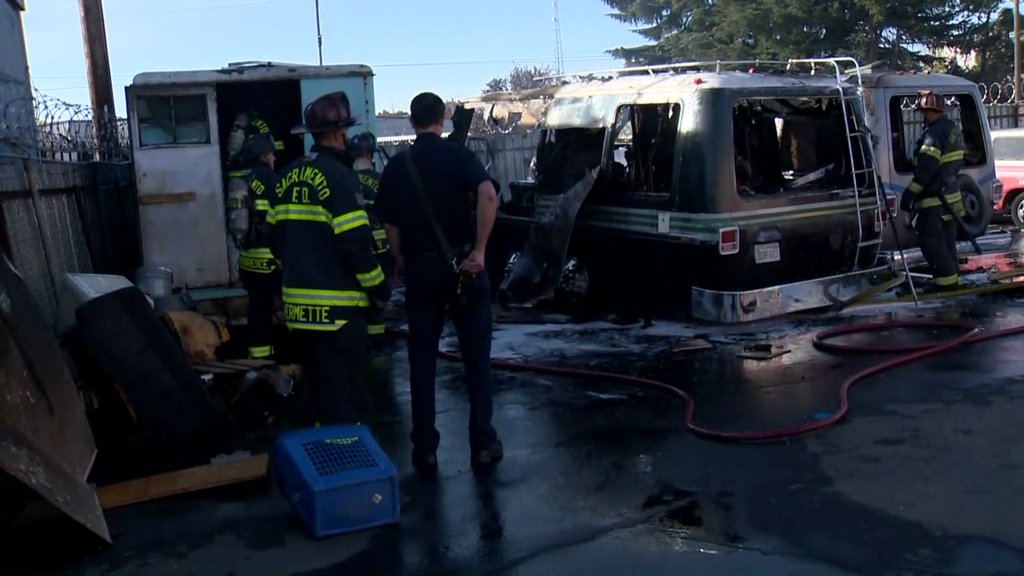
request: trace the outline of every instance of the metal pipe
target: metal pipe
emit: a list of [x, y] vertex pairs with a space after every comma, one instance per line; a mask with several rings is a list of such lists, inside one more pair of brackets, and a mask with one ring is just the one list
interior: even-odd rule
[[1021, 57], [1020, 12], [1020, 0], [1014, 0], [1013, 15], [1014, 51], [1014, 104], [1020, 106], [1021, 74]]
[[322, 39], [320, 21], [320, 17], [319, 0], [315, 0], [316, 19], [317, 29], [318, 55], [319, 53], [319, 65], [323, 66], [322, 49]]

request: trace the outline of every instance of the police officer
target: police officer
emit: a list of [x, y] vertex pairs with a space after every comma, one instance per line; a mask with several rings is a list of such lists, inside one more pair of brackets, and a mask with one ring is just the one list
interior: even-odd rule
[[278, 179], [273, 170], [275, 163], [275, 147], [273, 137], [268, 133], [258, 133], [249, 137], [243, 146], [239, 156], [240, 169], [228, 173], [229, 215], [234, 211], [241, 211], [247, 221], [239, 242], [239, 271], [243, 285], [249, 296], [248, 321], [248, 352], [250, 358], [268, 359], [273, 356], [272, 331], [274, 308], [274, 298], [280, 290], [280, 275], [269, 244], [267, 216]]
[[272, 249], [282, 266], [283, 299], [287, 323], [303, 353], [302, 368], [311, 386], [315, 419], [321, 423], [352, 421], [353, 415], [350, 396], [365, 371], [366, 351], [366, 309], [374, 305], [383, 306], [389, 300], [390, 290], [372, 253], [372, 237], [366, 212], [357, 202], [359, 186], [355, 174], [342, 160], [347, 141], [347, 129], [354, 124], [347, 95], [340, 91], [321, 96], [304, 109], [304, 124], [293, 129], [293, 133], [312, 133], [315, 141], [310, 154], [291, 163], [282, 172], [268, 218], [271, 228]]
[[[413, 147], [392, 157], [383, 171], [376, 207], [387, 232], [391, 252], [404, 272], [409, 333], [408, 345], [411, 379], [413, 464], [424, 473], [437, 469], [436, 451], [441, 436], [435, 427], [435, 370], [438, 345], [447, 307], [451, 310], [465, 367], [470, 403], [469, 439], [473, 466], [493, 464], [502, 459], [503, 447], [492, 424], [492, 384], [490, 366], [491, 326], [491, 288], [483, 257], [496, 214], [496, 191], [490, 177], [475, 155], [463, 146], [441, 139], [446, 105], [434, 93], [421, 93], [411, 101], [411, 123], [417, 134]], [[475, 222], [469, 197], [471, 192], [477, 196]]]
[[[374, 169], [373, 156], [376, 149], [376, 140], [372, 133], [364, 132], [353, 137], [350, 143], [350, 149], [353, 159], [353, 166], [360, 184], [360, 201], [367, 211], [374, 241], [373, 252], [385, 275], [385, 282], [391, 283], [395, 264], [390, 252], [385, 231], [376, 212], [375, 204], [379, 188], [380, 174]], [[372, 344], [380, 345], [385, 333], [385, 325], [382, 311], [376, 308], [371, 310], [368, 329]]]
[[956, 218], [962, 218], [965, 212], [957, 177], [964, 161], [964, 139], [959, 126], [945, 116], [943, 96], [933, 91], [921, 91], [914, 107], [924, 113], [925, 129], [916, 144], [913, 160], [915, 167], [912, 181], [901, 197], [901, 210], [916, 212], [916, 228], [922, 253], [934, 271], [933, 280], [938, 290], [955, 289], [959, 284], [959, 261], [956, 247], [957, 225]]

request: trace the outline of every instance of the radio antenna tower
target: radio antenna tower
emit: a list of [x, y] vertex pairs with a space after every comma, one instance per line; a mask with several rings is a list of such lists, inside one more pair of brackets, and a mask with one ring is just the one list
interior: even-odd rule
[[556, 47], [557, 69], [558, 74], [564, 74], [564, 59], [562, 41], [560, 23], [558, 4], [558, 0], [552, 0], [554, 19], [554, 24], [556, 40]]

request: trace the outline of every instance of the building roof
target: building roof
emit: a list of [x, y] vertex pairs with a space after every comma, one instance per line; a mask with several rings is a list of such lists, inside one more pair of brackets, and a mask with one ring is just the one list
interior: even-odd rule
[[236, 82], [348, 76], [373, 76], [373, 71], [369, 66], [360, 64], [318, 66], [314, 65], [268, 62], [245, 62], [230, 64], [225, 68], [205, 70], [145, 72], [136, 75], [133, 79], [132, 86], [139, 86], [177, 84], [203, 84], [227, 82]]

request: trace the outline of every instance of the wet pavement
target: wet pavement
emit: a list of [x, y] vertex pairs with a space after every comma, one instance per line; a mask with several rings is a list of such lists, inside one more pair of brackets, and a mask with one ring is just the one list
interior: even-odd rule
[[[422, 479], [412, 472], [409, 455], [407, 370], [403, 344], [395, 342], [395, 390], [404, 421], [374, 426], [379, 441], [398, 466], [403, 500], [401, 525], [319, 540], [309, 536], [271, 483], [232, 487], [109, 511], [107, 518], [114, 544], [106, 550], [73, 558], [54, 553], [30, 568], [89, 574], [369, 574], [486, 573], [520, 575], [572, 573], [591, 574], [1018, 574], [1024, 571], [1024, 444], [1018, 440], [1024, 404], [1024, 336], [980, 344], [885, 373], [853, 387], [850, 416], [838, 426], [786, 441], [758, 444], [728, 444], [700, 439], [682, 429], [683, 405], [658, 393], [604, 383], [496, 371], [495, 423], [505, 444], [505, 458], [492, 473], [471, 471], [466, 433], [468, 409], [458, 365], [439, 362], [438, 427], [442, 435], [437, 480]], [[992, 329], [1024, 323], [1023, 295], [998, 295], [913, 307], [864, 308], [837, 314], [810, 314], [738, 328], [657, 321], [650, 328], [599, 323], [496, 326], [495, 358], [634, 373], [675, 384], [697, 397], [695, 420], [700, 425], [727, 430], [763, 429], [828, 417], [837, 407], [837, 388], [845, 377], [890, 356], [826, 354], [810, 346], [814, 333], [837, 324], [912, 317], [964, 320]], [[736, 355], [746, 344], [765, 341], [790, 349], [789, 354], [767, 361], [741, 359]], [[715, 347], [673, 359], [669, 349], [682, 338], [702, 337]]]

